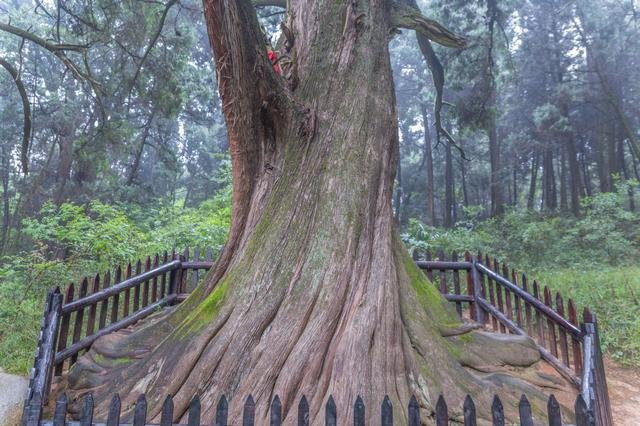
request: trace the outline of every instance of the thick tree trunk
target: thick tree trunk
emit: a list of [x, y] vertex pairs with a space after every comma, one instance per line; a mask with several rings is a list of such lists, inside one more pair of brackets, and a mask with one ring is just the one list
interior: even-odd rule
[[551, 147], [547, 145], [543, 153], [543, 209], [549, 212], [557, 211], [557, 191], [555, 173], [553, 159], [553, 151]]
[[[139, 393], [147, 393], [149, 417], [157, 421], [165, 394], [174, 394], [174, 420], [182, 418], [194, 393], [201, 396], [204, 423], [211, 423], [218, 398], [224, 393], [230, 400], [230, 419], [237, 423], [245, 396], [252, 394], [258, 405], [257, 423], [268, 424], [267, 405], [275, 394], [282, 399], [284, 424], [293, 424], [300, 395], [307, 395], [313, 424], [322, 424], [325, 401], [333, 394], [342, 423], [353, 417], [352, 406], [359, 394], [367, 407], [367, 425], [379, 417], [376, 408], [386, 393], [392, 399], [397, 424], [407, 423], [405, 406], [414, 393], [426, 415], [432, 415], [439, 392], [447, 394], [447, 400], [460, 407], [466, 393], [472, 394], [478, 407], [489, 407], [494, 392], [503, 396], [511, 416], [522, 389], [502, 392], [494, 381], [482, 379], [481, 369], [500, 371], [505, 364], [532, 365], [540, 355], [527, 339], [514, 338], [497, 344], [489, 334], [465, 333], [454, 312], [415, 266], [401, 242], [394, 222], [391, 202], [397, 159], [397, 123], [388, 47], [389, 27], [387, 3], [375, 1], [341, 2], [314, 0], [290, 2], [288, 27], [295, 36], [290, 53], [298, 84], [287, 89], [268, 61], [253, 7], [246, 1], [205, 0], [205, 15], [215, 56], [233, 166], [233, 214], [229, 240], [213, 270], [187, 300], [152, 327], [139, 327], [133, 332], [121, 332], [99, 339], [71, 370], [68, 381], [76, 395], [91, 389], [97, 403], [96, 418], [105, 413], [112, 389], [130, 390], [121, 404], [128, 409]], [[482, 417], [489, 418], [489, 410], [479, 410]]]

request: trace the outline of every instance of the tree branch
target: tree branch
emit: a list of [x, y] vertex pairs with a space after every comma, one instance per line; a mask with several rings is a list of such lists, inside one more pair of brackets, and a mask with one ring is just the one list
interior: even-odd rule
[[173, 5], [177, 3], [178, 0], [170, 0], [165, 6], [157, 29], [139, 62], [135, 73], [131, 81], [129, 88], [129, 93], [130, 93], [138, 77], [147, 58], [161, 34], [164, 26], [165, 21], [169, 11]]
[[466, 39], [458, 35], [447, 29], [438, 22], [423, 15], [413, 0], [395, 0], [391, 9], [391, 23], [394, 28], [402, 28], [411, 29], [424, 36], [430, 40], [446, 47], [459, 48], [466, 46]]
[[84, 45], [65, 43], [52, 43], [32, 33], [5, 23], [0, 23], [0, 30], [10, 33], [32, 42], [53, 53], [65, 66], [73, 75], [77, 80], [89, 82], [96, 93], [99, 93], [100, 88], [100, 84], [88, 74], [80, 69], [65, 53], [68, 51], [83, 53], [88, 47], [88, 45]]
[[286, 0], [253, 0], [253, 5], [257, 7], [261, 7], [270, 6], [286, 8]]
[[0, 56], [0, 65], [6, 69], [13, 78], [22, 100], [24, 117], [23, 136], [21, 150], [21, 155], [22, 169], [25, 176], [28, 172], [28, 154], [30, 137], [32, 128], [31, 109], [26, 90], [18, 72], [14, 66], [3, 58]]
[[31, 41], [52, 52], [76, 51], [78, 52], [82, 51], [88, 47], [87, 45], [83, 45], [66, 43], [52, 43], [30, 32], [14, 26], [0, 22], [0, 30], [10, 33]]

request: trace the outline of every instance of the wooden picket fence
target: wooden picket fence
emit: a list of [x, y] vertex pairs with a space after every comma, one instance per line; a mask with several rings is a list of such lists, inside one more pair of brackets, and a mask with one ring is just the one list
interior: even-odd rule
[[[109, 406], [106, 422], [106, 426], [117, 426], [121, 424], [131, 424], [135, 426], [145, 426], [147, 422], [147, 402], [144, 393], [139, 396], [133, 409], [129, 416], [132, 423], [123, 423], [121, 417], [121, 401], [118, 394], [114, 394]], [[215, 407], [215, 425], [241, 424], [245, 426], [253, 426], [256, 422], [257, 406], [251, 394], [244, 401], [241, 422], [229, 418], [229, 402], [223, 394]], [[535, 419], [529, 399], [523, 393], [518, 404], [520, 426], [534, 426], [534, 419], [539, 425], [542, 419]], [[593, 413], [588, 410], [585, 402], [579, 394], [575, 404], [576, 416], [574, 425], [579, 426], [593, 426]], [[263, 418], [268, 418], [270, 426], [280, 426], [283, 422], [283, 406], [277, 394], [272, 400], [267, 412]], [[561, 426], [563, 422], [561, 408], [555, 397], [551, 395], [548, 399], [547, 408], [547, 423], [551, 426]], [[187, 426], [198, 426], [202, 424], [201, 419], [202, 408], [200, 399], [196, 394], [190, 402], [187, 412]], [[90, 394], [84, 397], [79, 418], [79, 425], [94, 425], [94, 401]], [[67, 396], [62, 393], [56, 402], [53, 421], [44, 425], [66, 426]], [[394, 422], [394, 407], [389, 397], [385, 395], [379, 409], [380, 426], [392, 426]], [[436, 404], [433, 420], [437, 426], [448, 426], [450, 418], [448, 406], [444, 398], [441, 394]], [[324, 410], [324, 422], [326, 426], [346, 423], [344, 419], [339, 419], [337, 407], [333, 397], [329, 395]], [[307, 399], [304, 395], [300, 398], [296, 411], [290, 413], [296, 419], [295, 423], [299, 426], [308, 426], [310, 422], [310, 413]], [[422, 426], [421, 413], [417, 399], [412, 395], [406, 409], [406, 423], [410, 426]], [[489, 413], [492, 426], [505, 426], [504, 407], [499, 397], [495, 395]], [[476, 406], [472, 398], [467, 394], [463, 404], [463, 421], [465, 426], [477, 426]], [[172, 396], [168, 395], [165, 399], [161, 411], [160, 426], [169, 426], [174, 424], [174, 406]], [[353, 407], [353, 426], [364, 426], [367, 418], [365, 405], [362, 398], [358, 395]], [[397, 412], [398, 417], [404, 417]]]
[[[414, 252], [414, 259], [430, 280], [434, 281], [445, 298], [453, 303], [459, 315], [483, 324], [497, 332], [527, 335], [534, 339], [542, 357], [581, 392], [587, 411], [594, 414], [594, 424], [606, 426], [613, 425], [595, 316], [585, 307], [583, 314], [583, 324], [578, 323], [576, 305], [568, 299], [566, 315], [562, 296], [558, 293], [553, 299], [549, 288], [541, 289], [537, 282], [533, 280], [531, 293], [526, 275], [520, 275], [487, 256], [452, 253], [448, 261], [441, 251], [435, 258], [427, 252], [423, 261]], [[38, 346], [26, 401], [23, 419], [39, 417], [32, 414], [47, 404], [52, 377], [61, 375], [97, 338], [129, 326], [164, 307], [181, 303], [196, 286], [199, 280], [213, 264], [212, 250], [186, 249], [180, 256], [175, 250], [121, 267], [116, 267], [113, 273], [97, 274], [90, 280], [84, 277], [79, 286], [68, 285], [63, 296], [59, 288], [50, 291], [46, 303]]]

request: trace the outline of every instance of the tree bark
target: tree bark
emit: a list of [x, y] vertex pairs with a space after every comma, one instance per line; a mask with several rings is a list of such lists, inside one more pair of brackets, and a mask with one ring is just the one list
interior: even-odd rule
[[553, 159], [553, 151], [550, 146], [546, 146], [543, 153], [543, 209], [549, 212], [553, 212], [557, 210], [558, 205], [557, 204], [556, 180], [555, 175]]
[[445, 147], [445, 191], [444, 214], [444, 228], [452, 228], [455, 224], [455, 187], [451, 144], [447, 143]]
[[433, 226], [437, 226], [437, 221], [435, 212], [434, 167], [433, 163], [432, 142], [430, 132], [429, 118], [426, 104], [422, 104], [421, 107], [424, 130], [424, 153], [426, 173], [426, 204], [427, 224]]
[[[212, 422], [217, 399], [224, 393], [230, 401], [229, 419], [239, 420], [245, 396], [252, 394], [258, 405], [257, 424], [269, 424], [267, 405], [276, 393], [282, 401], [284, 424], [294, 424], [298, 400], [303, 393], [309, 401], [311, 424], [321, 424], [325, 403], [332, 394], [342, 420], [353, 418], [353, 403], [360, 394], [367, 407], [376, 407], [387, 393], [396, 407], [404, 407], [414, 393], [426, 417], [433, 414], [438, 393], [444, 393], [452, 404], [460, 405], [468, 392], [480, 406], [488, 406], [500, 387], [471, 373], [463, 366], [498, 365], [517, 349], [514, 342], [496, 343], [490, 335], [454, 336], [462, 326], [454, 311], [414, 265], [400, 238], [394, 222], [391, 201], [396, 170], [398, 136], [394, 92], [388, 49], [390, 24], [388, 2], [305, 0], [289, 3], [287, 26], [295, 38], [290, 53], [299, 85], [288, 89], [268, 61], [254, 10], [249, 1], [204, 0], [205, 17], [215, 58], [233, 165], [232, 222], [228, 242], [217, 263], [199, 287], [158, 325], [110, 335], [96, 341], [89, 352], [77, 361], [68, 377], [73, 397], [90, 389], [96, 402], [96, 418], [105, 413], [115, 385], [122, 393], [123, 418], [130, 416], [130, 407], [139, 393], [146, 392], [149, 418], [157, 422], [166, 393], [174, 395], [174, 421], [184, 416], [193, 394], [200, 394], [203, 422]], [[515, 417], [519, 391], [502, 393], [511, 416]], [[405, 410], [398, 409], [394, 417], [400, 425], [407, 422]], [[527, 352], [528, 366], [540, 357], [535, 349]], [[367, 409], [367, 423], [373, 423], [379, 413]], [[478, 358], [488, 344], [496, 355]]]
[[537, 152], [534, 152], [532, 160], [531, 171], [531, 176], [527, 201], [527, 210], [533, 210], [534, 208], [536, 190], [537, 182], [537, 178], [539, 166], [539, 156]]

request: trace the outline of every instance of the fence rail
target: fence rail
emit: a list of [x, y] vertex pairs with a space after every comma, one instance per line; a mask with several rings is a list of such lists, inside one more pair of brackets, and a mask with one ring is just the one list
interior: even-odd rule
[[[428, 251], [423, 261], [414, 253], [415, 263], [438, 288], [444, 297], [454, 304], [459, 315], [481, 323], [497, 332], [527, 335], [533, 338], [543, 358], [582, 392], [582, 401], [598, 426], [612, 426], [611, 413], [595, 317], [588, 309], [584, 309], [583, 324], [578, 323], [576, 305], [568, 299], [566, 315], [562, 296], [556, 293], [555, 302], [548, 287], [544, 287], [542, 300], [538, 283], [534, 279], [531, 293], [527, 276], [522, 273], [519, 285], [517, 272], [485, 255], [473, 256], [466, 251], [462, 261], [455, 251], [447, 260], [441, 250], [434, 259]], [[199, 272], [213, 267], [212, 250], [196, 250], [187, 249], [180, 255], [175, 251], [114, 269], [112, 286], [110, 273], [98, 274], [90, 281], [85, 277], [77, 288], [73, 283], [67, 287], [64, 298], [59, 289], [50, 291], [46, 303], [37, 351], [22, 419], [34, 418], [47, 402], [52, 376], [59, 376], [99, 337], [126, 327], [150, 315], [162, 307], [180, 303], [196, 286], [203, 275]]]

